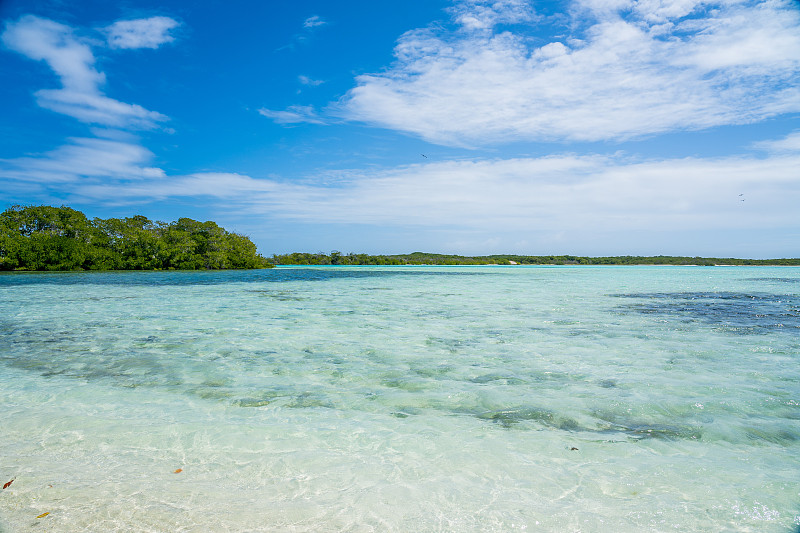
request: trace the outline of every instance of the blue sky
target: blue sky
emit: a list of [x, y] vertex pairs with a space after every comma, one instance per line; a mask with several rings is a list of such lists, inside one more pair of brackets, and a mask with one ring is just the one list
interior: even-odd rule
[[521, 0], [301, 1], [121, 1], [3, 0], [0, 57], [0, 205], [25, 204], [69, 205], [97, 218], [143, 215], [166, 222], [184, 216], [214, 222], [250, 236], [264, 255], [294, 251], [397, 253], [420, 251], [466, 254], [684, 255], [800, 258], [800, 8], [795, 0], [582, 0], [531, 3]]

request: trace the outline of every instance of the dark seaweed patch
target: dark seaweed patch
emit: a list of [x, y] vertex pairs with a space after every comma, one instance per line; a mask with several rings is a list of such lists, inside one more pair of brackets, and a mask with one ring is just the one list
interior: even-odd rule
[[699, 439], [702, 435], [700, 428], [692, 425], [642, 423], [632, 421], [613, 421], [603, 420], [599, 425], [592, 427], [582, 425], [572, 418], [561, 416], [549, 410], [536, 407], [518, 407], [514, 408], [487, 411], [475, 414], [476, 418], [493, 422], [507, 428], [513, 428], [524, 422], [531, 422], [552, 429], [573, 432], [593, 433], [605, 435], [612, 434], [621, 434], [633, 441], [647, 439], [670, 440], [690, 440]]
[[634, 299], [639, 301], [618, 306], [616, 310], [623, 313], [634, 313], [666, 316], [687, 321], [702, 321], [734, 334], [754, 334], [776, 329], [800, 329], [800, 296], [791, 294], [748, 293], [726, 292], [681, 292], [679, 293], [648, 293], [614, 294], [614, 298]]
[[796, 444], [800, 439], [800, 435], [796, 432], [785, 429], [780, 429], [772, 430], [761, 428], [746, 428], [745, 433], [750, 440], [755, 441], [767, 442], [784, 446]]
[[273, 299], [279, 301], [300, 301], [308, 299], [306, 298], [300, 297], [293, 294], [289, 291], [277, 291], [261, 289], [255, 289], [253, 290], [248, 290], [245, 292], [255, 293], [261, 296]]
[[487, 420], [500, 425], [506, 428], [511, 428], [522, 422], [533, 422], [549, 428], [570, 431], [579, 431], [583, 429], [576, 421], [569, 418], [559, 416], [549, 410], [536, 407], [517, 407], [513, 408], [481, 412], [475, 415], [479, 420]]
[[646, 439], [673, 440], [699, 439], [703, 433], [697, 428], [692, 426], [649, 424], [633, 424], [629, 426], [619, 425], [615, 426], [603, 431], [613, 433], [624, 433], [630, 438], [636, 440]]
[[523, 380], [513, 376], [502, 374], [490, 374], [485, 374], [480, 376], [476, 376], [468, 381], [479, 384], [487, 384], [489, 383], [496, 384], [517, 385], [525, 383]]
[[617, 388], [618, 384], [617, 384], [616, 380], [610, 379], [605, 379], [598, 382], [599, 385], [604, 388]]

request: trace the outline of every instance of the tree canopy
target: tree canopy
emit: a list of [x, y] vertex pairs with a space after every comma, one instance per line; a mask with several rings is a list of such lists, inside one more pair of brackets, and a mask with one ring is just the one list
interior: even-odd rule
[[36, 206], [23, 206], [15, 205], [0, 213], [0, 270], [145, 270], [168, 269], [242, 269], [267, 268], [272, 266], [265, 258], [258, 254], [255, 246], [248, 237], [227, 231], [211, 221], [201, 222], [188, 218], [181, 218], [174, 222], [153, 222], [140, 214], [132, 217], [89, 220], [83, 213], [68, 207]]

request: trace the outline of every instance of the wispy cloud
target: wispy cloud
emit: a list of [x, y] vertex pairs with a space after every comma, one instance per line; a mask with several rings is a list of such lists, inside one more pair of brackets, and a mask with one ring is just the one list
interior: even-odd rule
[[62, 89], [42, 89], [35, 93], [39, 105], [44, 108], [73, 117], [82, 122], [117, 127], [151, 128], [168, 118], [158, 112], [150, 111], [138, 105], [120, 102], [104, 95], [100, 89], [105, 82], [105, 74], [95, 69], [95, 57], [89, 44], [76, 36], [71, 27], [46, 19], [28, 15], [15, 22], [8, 23], [2, 37], [4, 43], [7, 47], [32, 59], [46, 62], [59, 78], [62, 84]]
[[74, 189], [74, 194], [79, 197], [108, 201], [116, 200], [125, 203], [162, 200], [187, 196], [187, 190], [193, 191], [191, 196], [197, 198], [240, 199], [244, 196], [256, 193], [267, 194], [276, 189], [278, 185], [268, 180], [256, 180], [247, 176], [234, 173], [215, 173], [200, 173], [183, 176], [177, 176], [155, 182], [144, 181], [127, 183], [122, 186], [117, 183], [83, 183]]
[[[696, 158], [656, 161], [628, 159], [624, 156], [577, 156], [571, 155], [503, 160], [479, 160], [433, 163], [375, 172], [345, 172], [325, 177], [335, 183], [336, 187], [308, 185], [285, 196], [270, 194], [267, 211], [295, 219], [320, 223], [356, 223], [401, 226], [456, 227], [500, 231], [523, 232], [530, 228], [545, 228], [575, 231], [596, 227], [636, 230], [735, 228], [762, 228], [777, 225], [800, 225], [794, 206], [800, 199], [796, 169], [800, 161], [800, 152], [763, 159], [752, 157]], [[743, 211], [737, 195], [748, 190], [748, 211]], [[249, 199], [255, 207], [260, 202], [257, 196]]]
[[573, 0], [569, 21], [560, 28], [569, 35], [543, 43], [509, 29], [491, 30], [501, 23], [551, 24], [535, 17], [528, 3], [520, 1], [493, 2], [469, 0], [457, 3], [451, 12], [459, 28], [450, 32], [437, 26], [408, 32], [400, 38], [395, 49], [396, 61], [385, 73], [358, 76], [356, 86], [345, 97], [341, 112], [348, 118], [417, 135], [429, 141], [449, 145], [472, 146], [522, 140], [623, 140], [662, 132], [703, 129], [721, 125], [750, 123], [783, 113], [800, 112], [800, 10], [789, 0], [700, 1]]
[[[95, 67], [96, 61], [92, 46], [103, 46], [102, 41], [80, 37], [73, 28], [47, 19], [28, 15], [6, 25], [2, 38], [7, 47], [32, 59], [45, 62], [61, 80], [62, 89], [42, 89], [34, 92], [40, 107], [70, 116], [95, 127], [91, 128], [95, 137], [72, 137], [56, 149], [36, 155], [0, 160], [0, 188], [6, 190], [57, 191], [60, 199], [72, 195], [77, 187], [111, 182], [117, 187], [139, 181], [155, 184], [167, 176], [163, 170], [152, 165], [154, 154], [142, 146], [138, 138], [126, 130], [149, 129], [166, 120], [166, 116], [134, 104], [124, 103], [106, 96], [102, 90], [107, 77]], [[155, 47], [169, 39], [163, 31], [176, 25], [164, 16], [110, 25], [109, 37], [116, 48]]]
[[174, 41], [174, 37], [169, 32], [180, 24], [172, 18], [163, 16], [157, 16], [144, 19], [124, 20], [116, 21], [105, 29], [109, 45], [113, 48], [133, 49], [138, 48], [147, 48], [154, 49], [165, 43]]
[[33, 181], [45, 184], [72, 183], [89, 178], [109, 178], [122, 181], [161, 178], [165, 177], [164, 170], [148, 166], [154, 157], [150, 151], [136, 143], [119, 140], [94, 138], [70, 138], [66, 144], [54, 150], [37, 156], [0, 160], [0, 176], [19, 181]]
[[303, 85], [314, 87], [325, 83], [324, 80], [316, 80], [304, 75], [298, 76], [298, 81]]
[[258, 110], [259, 114], [269, 118], [278, 124], [297, 124], [302, 123], [323, 124], [327, 123], [315, 110], [312, 106], [289, 106], [286, 110], [280, 111], [263, 108]]
[[313, 28], [321, 26], [327, 24], [327, 22], [317, 15], [315, 15], [306, 19], [303, 24], [303, 28]]
[[301, 31], [292, 36], [291, 42], [278, 48], [276, 51], [287, 50], [294, 50], [297, 44], [307, 43], [319, 27], [329, 24], [318, 15], [314, 15], [304, 20]]
[[[2, 162], [6, 169], [1, 174], [18, 189], [20, 183], [47, 182], [53, 187], [67, 187], [71, 194], [97, 201], [120, 200], [144, 202], [170, 198], [217, 198], [239, 212], [316, 224], [365, 224], [383, 227], [443, 227], [521, 236], [528, 231], [568, 232], [577, 237], [583, 231], [711, 231], [718, 229], [789, 227], [800, 229], [795, 207], [800, 204], [797, 170], [800, 166], [800, 147], [763, 157], [747, 156], [645, 160], [622, 155], [554, 155], [550, 157], [436, 162], [370, 171], [360, 170], [329, 172], [299, 180], [258, 179], [236, 173], [198, 173], [173, 177], [150, 165], [152, 154], [140, 147], [113, 140], [73, 139], [70, 144], [39, 158], [24, 158]], [[739, 194], [747, 192], [747, 204], [740, 201]]]
[[[781, 139], [775, 140], [757, 142], [754, 147], [758, 149], [770, 152], [790, 152], [800, 153], [800, 131], [792, 133]], [[798, 181], [800, 182], [800, 177], [798, 177]]]

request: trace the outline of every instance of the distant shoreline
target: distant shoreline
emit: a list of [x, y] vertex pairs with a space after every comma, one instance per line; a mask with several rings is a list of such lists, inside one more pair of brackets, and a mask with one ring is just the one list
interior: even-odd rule
[[509, 254], [502, 254], [483, 256], [465, 256], [438, 254], [420, 252], [393, 255], [345, 254], [335, 251], [328, 254], [299, 252], [272, 256], [268, 261], [279, 266], [312, 266], [316, 265], [349, 266], [437, 266], [445, 265], [488, 266], [562, 265], [615, 266], [633, 265], [644, 266], [716, 266], [720, 267], [745, 266], [800, 266], [800, 258], [762, 259], [751, 259], [679, 256], [618, 256], [596, 257], [564, 255], [532, 256]]

